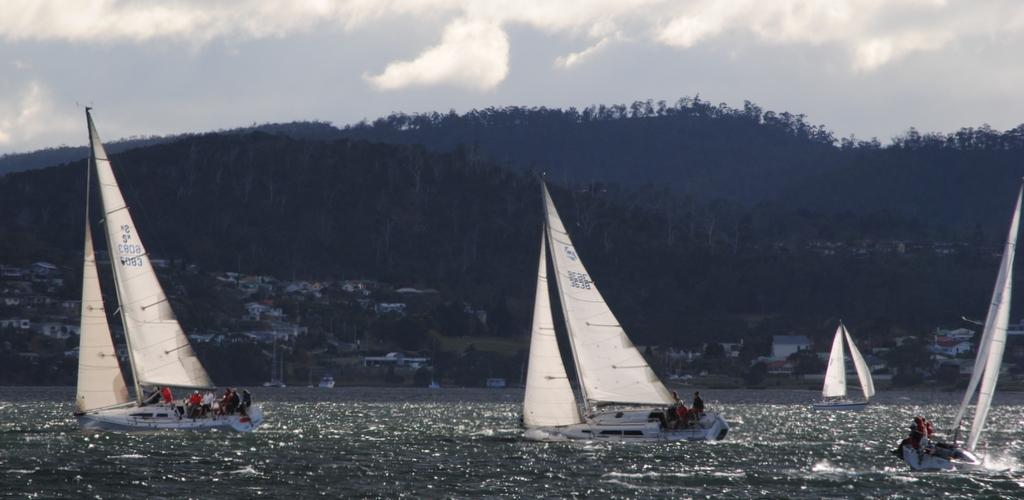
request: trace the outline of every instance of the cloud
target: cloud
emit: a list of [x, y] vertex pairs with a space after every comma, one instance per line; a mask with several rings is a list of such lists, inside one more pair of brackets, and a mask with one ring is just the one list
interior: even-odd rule
[[0, 98], [0, 145], [4, 145], [28, 141], [43, 133], [49, 133], [55, 130], [68, 128], [71, 124], [55, 116], [48, 91], [44, 85], [38, 81], [33, 80], [19, 88], [15, 88], [11, 85], [5, 85], [0, 82], [0, 89], [5, 90], [1, 95], [9, 98]]
[[378, 89], [391, 90], [420, 85], [435, 85], [444, 83], [476, 90], [486, 90], [494, 88], [504, 80], [509, 70], [509, 43], [507, 35], [498, 23], [488, 21], [459, 18], [446, 26], [440, 43], [424, 51], [413, 60], [392, 62], [380, 74], [365, 77]]
[[903, 57], [914, 52], [938, 50], [945, 46], [951, 37], [945, 33], [906, 33], [897, 36], [872, 38], [859, 43], [855, 48], [853, 65], [855, 69], [863, 71], [872, 71], [892, 61]]
[[[885, 65], [914, 53], [939, 49], [958, 36], [970, 36], [991, 28], [991, 23], [964, 22], [964, 14], [941, 0], [838, 0], [823, 2], [803, 0], [774, 0], [770, 2], [737, 0], [728, 2], [699, 1], [690, 3], [673, 14], [668, 22], [655, 29], [653, 38], [661, 43], [686, 50], [725, 33], [746, 33], [765, 43], [776, 45], [803, 45], [818, 46], [828, 44], [846, 48], [852, 55], [849, 65], [852, 70], [862, 72], [874, 71]], [[957, 32], [950, 31], [951, 25]]]
[[566, 69], [570, 68], [579, 64], [590, 58], [606, 48], [612, 41], [613, 37], [604, 37], [594, 44], [580, 51], [572, 53], [556, 58], [555, 63], [555, 67]]
[[377, 74], [365, 74], [364, 81], [377, 90], [394, 90], [420, 86], [448, 85], [483, 91], [496, 88], [509, 74], [510, 31], [522, 26], [569, 43], [585, 43], [585, 49], [556, 57], [553, 66], [570, 71], [584, 62], [599, 60], [608, 45], [627, 38], [639, 46], [660, 46], [692, 51], [702, 44], [724, 41], [733, 54], [750, 46], [827, 47], [853, 73], [876, 72], [910, 55], [943, 49], [968, 38], [993, 38], [1024, 33], [1024, 4], [1005, 1], [962, 3], [933, 0], [523, 0], [508, 2], [489, 0], [164, 0], [157, 2], [110, 0], [4, 0], [0, 12], [0, 40], [18, 43], [58, 41], [115, 45], [160, 40], [200, 47], [213, 40], [285, 38], [326, 29], [351, 33], [401, 20], [426, 20], [445, 26], [436, 45], [422, 48], [419, 54], [408, 60], [380, 61], [385, 68]]

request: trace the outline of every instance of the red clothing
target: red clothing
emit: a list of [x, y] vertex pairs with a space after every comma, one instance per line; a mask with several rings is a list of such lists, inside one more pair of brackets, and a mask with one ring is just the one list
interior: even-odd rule
[[169, 403], [173, 402], [173, 396], [171, 391], [169, 387], [164, 387], [161, 389], [161, 393], [164, 403]]
[[202, 397], [197, 393], [195, 393], [190, 396], [189, 403], [196, 406], [200, 405], [202, 401]]
[[681, 420], [685, 420], [687, 416], [688, 411], [686, 407], [683, 405], [679, 405], [676, 409], [676, 414], [678, 419]]

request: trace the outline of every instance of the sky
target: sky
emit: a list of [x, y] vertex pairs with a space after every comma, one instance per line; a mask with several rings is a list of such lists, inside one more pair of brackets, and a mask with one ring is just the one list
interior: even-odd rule
[[0, 154], [87, 142], [82, 105], [93, 105], [98, 129], [105, 139], [204, 131], [271, 122], [321, 120], [343, 125], [398, 112], [457, 111], [509, 105], [562, 107], [625, 103], [649, 99], [673, 102], [686, 95], [739, 107], [747, 99], [771, 110], [805, 114], [811, 123], [824, 124], [839, 136], [877, 137], [885, 143], [911, 126], [938, 133], [986, 123], [1001, 131], [1024, 123], [1024, 2], [1013, 0], [405, 0], [185, 0], [137, 1], [95, 0], [2, 0], [0, 7]]

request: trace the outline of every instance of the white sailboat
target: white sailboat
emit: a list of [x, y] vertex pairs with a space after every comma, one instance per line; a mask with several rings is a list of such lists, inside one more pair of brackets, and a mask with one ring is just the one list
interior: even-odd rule
[[245, 414], [198, 418], [182, 417], [175, 402], [151, 404], [144, 402], [144, 388], [171, 387], [193, 389], [213, 389], [213, 384], [177, 321], [164, 292], [158, 281], [120, 190], [109, 161], [94, 125], [89, 108], [85, 108], [91, 148], [89, 175], [95, 167], [104, 217], [104, 225], [130, 364], [134, 381], [135, 401], [131, 401], [113, 344], [101, 294], [89, 221], [87, 196], [79, 366], [75, 415], [83, 428], [100, 430], [145, 431], [168, 429], [187, 429], [196, 430], [217, 428], [240, 431], [253, 431], [263, 420], [259, 406], [250, 406]]
[[329, 374], [325, 374], [321, 379], [318, 385], [319, 388], [335, 388], [335, 379]]
[[[813, 405], [814, 410], [835, 410], [860, 411], [864, 409], [875, 392], [873, 381], [868, 367], [863, 357], [853, 342], [852, 338], [844, 325], [841, 322], [836, 331], [826, 372], [822, 392], [823, 400]], [[847, 397], [847, 387], [844, 349], [843, 345], [844, 339], [848, 345], [864, 398], [864, 401], [850, 401]]]
[[[692, 424], [675, 429], [666, 424], [666, 413], [675, 400], [630, 340], [605, 302], [583, 265], [560, 218], [545, 185], [543, 190], [546, 218], [545, 231], [542, 237], [529, 360], [523, 409], [523, 425], [527, 428], [526, 437], [533, 439], [576, 439], [638, 441], [721, 440], [730, 428], [720, 415], [709, 412], [700, 414]], [[549, 247], [559, 297], [568, 332], [582, 400], [578, 405], [563, 363], [556, 339], [546, 272]]]
[[270, 380], [262, 385], [265, 387], [272, 387], [283, 388], [287, 387], [284, 381], [284, 370], [283, 353], [279, 357], [277, 345], [278, 341], [276, 334], [275, 333], [271, 362], [271, 369]]
[[[918, 447], [902, 443], [899, 449], [904, 459], [913, 470], [969, 470], [979, 467], [982, 463], [975, 451], [988, 417], [999, 375], [1006, 343], [1012, 285], [1012, 275], [1024, 187], [1019, 191], [991, 301], [969, 384], [953, 422], [956, 429], [953, 444], [937, 443], [933, 445], [924, 444]], [[958, 444], [959, 432], [968, 406], [977, 391], [978, 395], [974, 416], [966, 443], [962, 447]]]

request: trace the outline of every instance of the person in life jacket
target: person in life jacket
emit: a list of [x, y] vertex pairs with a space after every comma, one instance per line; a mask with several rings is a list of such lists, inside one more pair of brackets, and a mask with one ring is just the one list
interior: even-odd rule
[[677, 421], [677, 426], [682, 426], [684, 427], [688, 425], [688, 415], [689, 413], [687, 407], [681, 401], [676, 408]]
[[174, 401], [172, 393], [170, 387], [164, 386], [161, 390], [161, 394], [164, 403], [171, 403]]

